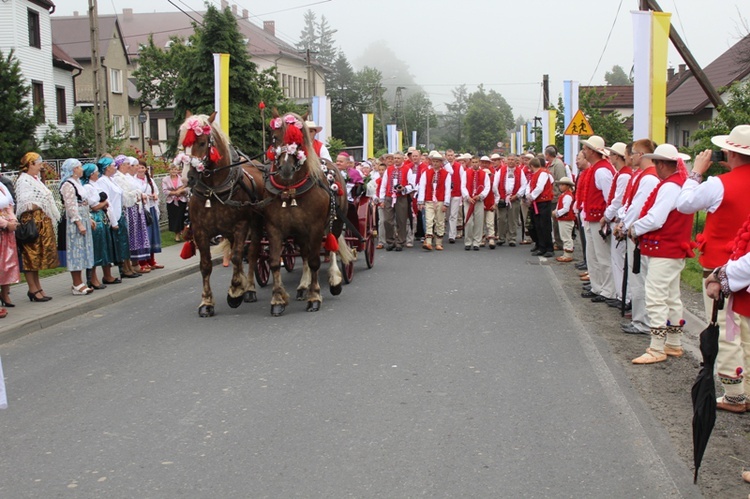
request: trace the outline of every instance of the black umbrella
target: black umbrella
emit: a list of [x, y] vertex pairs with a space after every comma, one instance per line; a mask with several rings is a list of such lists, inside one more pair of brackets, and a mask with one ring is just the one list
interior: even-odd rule
[[627, 239], [627, 237], [616, 244], [625, 243], [625, 254], [623, 272], [621, 294], [621, 317], [625, 317], [627, 297], [628, 277], [629, 270], [628, 266]]
[[723, 297], [713, 302], [711, 322], [708, 326], [700, 335], [700, 348], [703, 359], [698, 375], [691, 391], [693, 406], [693, 439], [695, 472], [694, 473], [694, 483], [696, 483], [699, 468], [711, 433], [716, 419], [716, 393], [713, 374], [714, 365], [718, 351], [719, 326], [717, 322], [718, 309], [723, 308]]

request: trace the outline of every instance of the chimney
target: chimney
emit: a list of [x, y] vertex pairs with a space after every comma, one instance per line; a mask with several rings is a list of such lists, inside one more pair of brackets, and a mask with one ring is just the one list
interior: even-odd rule
[[133, 9], [131, 8], [123, 8], [123, 16], [124, 20], [129, 21], [133, 19]]
[[671, 67], [669, 67], [667, 71], [668, 80], [670, 80], [674, 77], [675, 73], [675, 68]]
[[684, 73], [686, 70], [686, 64], [679, 64], [678, 68], [679, 68], [678, 74], [679, 73]]
[[79, 15], [79, 11], [74, 11], [73, 14], [74, 17], [78, 17]]
[[231, 8], [232, 12], [235, 17], [237, 16], [237, 5], [235, 4], [233, 4]]
[[268, 33], [272, 36], [275, 36], [275, 21], [264, 21], [263, 27], [264, 31]]
[[248, 19], [248, 11], [247, 9], [243, 9], [242, 14], [242, 19]]
[[228, 1], [226, 0], [221, 0], [221, 9], [222, 11], [226, 9], [228, 6]]

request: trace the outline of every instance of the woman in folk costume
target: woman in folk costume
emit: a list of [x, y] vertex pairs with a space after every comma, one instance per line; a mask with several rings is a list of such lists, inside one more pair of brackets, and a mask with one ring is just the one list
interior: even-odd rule
[[166, 196], [166, 204], [169, 226], [169, 230], [175, 233], [175, 243], [182, 240], [181, 235], [185, 225], [185, 216], [187, 208], [187, 202], [188, 188], [184, 183], [178, 167], [173, 163], [169, 168], [169, 175], [162, 178], [162, 190]]
[[24, 155], [21, 161], [20, 174], [15, 184], [17, 198], [16, 203], [16, 213], [21, 224], [33, 219], [36, 224], [39, 235], [35, 241], [21, 245], [21, 253], [25, 277], [28, 284], [28, 295], [30, 301], [41, 302], [52, 300], [42, 290], [38, 274], [39, 270], [57, 268], [59, 264], [54, 228], [60, 219], [60, 214], [52, 193], [39, 178], [43, 160], [39, 154], [31, 152]]
[[478, 251], [480, 246], [484, 228], [484, 209], [483, 202], [489, 192], [491, 185], [488, 174], [484, 170], [480, 168], [480, 159], [475, 157], [471, 161], [471, 168], [464, 170], [461, 174], [461, 189], [464, 206], [464, 238], [465, 250], [472, 250]]
[[[83, 166], [83, 173], [81, 180], [91, 214], [92, 226], [92, 236], [94, 255], [94, 264], [87, 275], [87, 286], [93, 289], [105, 289], [106, 285], [121, 282], [120, 278], [116, 279], [111, 275], [111, 267], [114, 262], [113, 256], [114, 250], [114, 240], [109, 221], [110, 219], [108, 212], [109, 206], [108, 195], [100, 185], [99, 180], [99, 172], [95, 164], [89, 163]], [[102, 267], [104, 283], [100, 281], [96, 271], [96, 267]]]
[[[0, 183], [0, 301], [4, 307], [15, 307], [9, 298], [11, 284], [19, 283], [20, 277], [19, 265], [15, 235], [15, 231], [18, 226], [18, 221], [14, 212], [15, 203], [9, 189], [2, 183]], [[0, 317], [7, 315], [7, 311], [3, 308], [0, 312]]]
[[80, 180], [83, 174], [83, 169], [80, 161], [70, 157], [63, 164], [61, 170], [60, 192], [63, 203], [66, 219], [66, 253], [67, 267], [73, 280], [72, 293], [76, 295], [87, 295], [94, 291], [83, 282], [82, 272], [94, 266], [93, 242], [91, 233], [93, 228], [88, 205], [88, 199]]
[[[144, 196], [132, 173], [132, 168], [138, 163], [135, 158], [129, 158], [123, 155], [118, 155], [115, 159], [115, 164], [117, 171], [112, 178], [123, 191], [123, 206], [127, 222], [130, 254], [127, 258], [133, 262], [137, 262], [150, 256], [150, 248], [145, 217], [142, 206]], [[142, 273], [150, 272], [150, 268], [140, 267], [138, 271]]]
[[646, 353], [633, 360], [632, 364], [651, 364], [665, 361], [668, 356], [679, 357], [683, 355], [681, 336], [684, 323], [680, 289], [680, 274], [685, 265], [685, 258], [693, 256], [691, 239], [692, 233], [692, 216], [680, 213], [676, 208], [676, 200], [687, 177], [683, 159], [690, 159], [685, 155], [681, 155], [672, 144], [661, 144], [652, 154], [643, 156], [653, 160], [660, 182], [650, 195], [643, 207], [639, 219], [630, 227], [629, 236], [633, 239], [638, 239], [642, 257], [648, 261], [648, 270], [645, 283], [646, 307], [650, 323], [651, 341]]
[[139, 261], [140, 267], [147, 267], [151, 269], [161, 269], [165, 266], [158, 264], [155, 260], [155, 253], [161, 253], [161, 246], [159, 196], [159, 191], [154, 180], [151, 176], [145, 161], [139, 160], [135, 177], [145, 197], [143, 209], [149, 212], [151, 219], [151, 224], [147, 226], [148, 237], [150, 246], [150, 258]]
[[443, 239], [445, 232], [446, 215], [451, 201], [451, 175], [444, 166], [444, 159], [436, 150], [429, 153], [432, 168], [427, 169], [420, 178], [417, 202], [420, 210], [424, 208], [426, 222], [425, 237], [422, 248], [429, 251], [433, 249], [433, 241], [437, 250], [443, 250]]
[[[141, 275], [134, 271], [130, 259], [130, 250], [127, 218], [124, 207], [125, 199], [125, 192], [114, 179], [117, 171], [113, 158], [107, 154], [96, 163], [101, 177], [97, 182], [97, 186], [107, 193], [110, 207], [108, 213], [114, 242], [113, 253], [113, 262], [121, 266], [120, 275], [124, 278], [134, 278]], [[132, 202], [132, 195], [129, 194], [129, 202]]]

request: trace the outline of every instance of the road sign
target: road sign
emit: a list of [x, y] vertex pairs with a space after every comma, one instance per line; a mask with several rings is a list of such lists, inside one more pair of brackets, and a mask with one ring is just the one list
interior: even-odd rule
[[141, 112], [138, 117], [139, 118], [139, 122], [143, 124], [144, 122], [145, 124], [147, 120], [147, 116], [146, 113]]
[[564, 135], [585, 135], [587, 136], [595, 134], [588, 121], [581, 110], [579, 109], [574, 116], [569, 124], [565, 130]]

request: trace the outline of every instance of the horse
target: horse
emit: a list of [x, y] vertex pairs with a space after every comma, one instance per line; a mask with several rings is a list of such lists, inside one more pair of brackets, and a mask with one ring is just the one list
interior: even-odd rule
[[[331, 231], [337, 223], [336, 208], [342, 199], [346, 202], [346, 193], [341, 182], [336, 189], [331, 187], [313, 147], [308, 129], [303, 118], [293, 113], [286, 113], [282, 118], [274, 108], [270, 122], [272, 140], [267, 155], [272, 165], [267, 175], [265, 188], [267, 205], [264, 210], [265, 226], [269, 244], [269, 263], [274, 282], [271, 309], [272, 316], [281, 316], [289, 302], [289, 297], [281, 282], [280, 259], [282, 246], [288, 237], [292, 237], [299, 248], [304, 264], [303, 274], [297, 293], [298, 300], [306, 296], [308, 312], [319, 311], [322, 301], [318, 278], [321, 242], [326, 238], [326, 249], [331, 255], [330, 281], [333, 293], [340, 290], [341, 277], [336, 260], [335, 252], [342, 252], [342, 258], [346, 260], [353, 257], [346, 246], [339, 226], [337, 234]], [[338, 275], [338, 284], [333, 283]]]
[[[227, 296], [228, 305], [235, 309], [244, 301], [257, 301], [253, 280], [248, 278], [243, 271], [243, 249], [249, 232], [254, 247], [259, 247], [263, 221], [262, 211], [265, 192], [262, 172], [245, 158], [241, 158], [215, 120], [216, 112], [209, 115], [193, 115], [188, 111], [184, 122], [180, 127], [179, 143], [185, 150], [175, 158], [175, 164], [183, 165], [183, 175], [192, 191], [188, 206], [194, 243], [200, 254], [200, 267], [203, 283], [202, 299], [198, 311], [201, 318], [215, 315], [215, 304], [210, 284], [212, 268], [210, 240], [217, 235], [222, 235], [231, 242], [233, 270], [231, 282]], [[252, 276], [252, 266], [248, 272]]]

